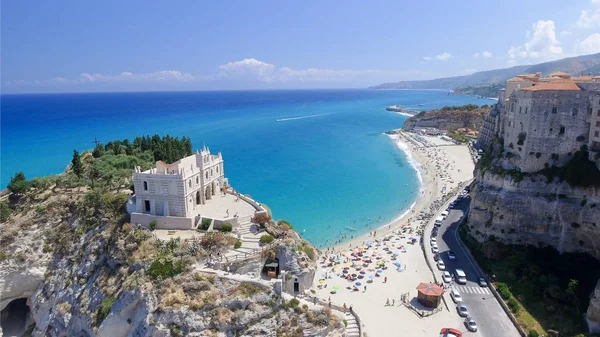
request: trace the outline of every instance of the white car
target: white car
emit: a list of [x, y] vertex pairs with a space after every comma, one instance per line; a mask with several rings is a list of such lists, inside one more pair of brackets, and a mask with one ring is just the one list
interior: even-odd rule
[[438, 260], [437, 265], [438, 269], [441, 270], [445, 270], [446, 268], [445, 264], [442, 259]]
[[462, 297], [459, 292], [455, 289], [452, 289], [450, 293], [450, 295], [452, 299], [455, 303], [462, 301]]
[[439, 251], [439, 249], [437, 245], [432, 245], [431, 249], [432, 253], [437, 254]]
[[450, 273], [448, 271], [444, 271], [442, 275], [442, 278], [445, 283], [450, 283], [452, 281], [452, 277]]
[[449, 212], [447, 211], [443, 211], [441, 214], [441, 215], [445, 220], [449, 214]]
[[430, 242], [431, 242], [432, 247], [435, 243], [437, 246], [437, 239], [438, 238], [432, 237]]
[[459, 302], [457, 302], [457, 311], [460, 317], [465, 317], [469, 316], [468, 310], [465, 303], [461, 301]]

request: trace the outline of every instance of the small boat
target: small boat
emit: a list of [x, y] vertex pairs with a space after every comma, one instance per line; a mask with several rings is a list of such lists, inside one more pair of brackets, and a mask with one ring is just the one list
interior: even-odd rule
[[352, 231], [356, 231], [356, 229], [349, 227], [344, 227], [347, 229]]
[[418, 104], [418, 106], [424, 106], [424, 104]]

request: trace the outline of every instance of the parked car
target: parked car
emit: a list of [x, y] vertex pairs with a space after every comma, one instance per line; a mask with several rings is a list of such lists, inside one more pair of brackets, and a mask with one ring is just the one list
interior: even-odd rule
[[437, 260], [437, 266], [439, 270], [445, 270], [446, 268], [445, 264], [441, 258], [438, 262]]
[[439, 253], [439, 249], [437, 245], [433, 246], [433, 244], [431, 248], [432, 253], [436, 254]]
[[449, 209], [454, 209], [456, 205], [455, 202], [453, 202], [449, 205]]
[[445, 283], [450, 283], [452, 281], [452, 277], [450, 273], [448, 271], [444, 271], [442, 275], [442, 278]]
[[447, 211], [443, 211], [441, 214], [441, 216], [444, 218], [442, 219], [446, 219], [449, 214], [449, 212]]
[[434, 261], [436, 261], [440, 260], [440, 256], [439, 253], [435, 253], [437, 254], [434, 254]]
[[459, 330], [451, 328], [442, 328], [440, 332], [440, 337], [462, 337], [462, 333]]
[[437, 239], [434, 237], [433, 237], [429, 240], [431, 240], [430, 243], [431, 241], [431, 245], [435, 245], [433, 244], [437, 245]]
[[459, 292], [455, 289], [452, 289], [450, 293], [451, 298], [452, 298], [455, 303], [460, 302], [462, 301], [462, 297]]
[[458, 314], [462, 317], [466, 317], [469, 316], [468, 310], [466, 305], [464, 302], [460, 301], [458, 303], [457, 301], [457, 306], [456, 306]]
[[477, 324], [473, 318], [469, 316], [469, 317], [466, 318], [464, 322], [467, 329], [472, 332], [476, 332], [478, 329]]
[[448, 259], [452, 261], [456, 260], [456, 256], [454, 252], [452, 251], [448, 251], [447, 253]]
[[488, 285], [486, 281], [483, 277], [479, 277], [478, 280], [479, 285], [482, 287], [487, 287]]

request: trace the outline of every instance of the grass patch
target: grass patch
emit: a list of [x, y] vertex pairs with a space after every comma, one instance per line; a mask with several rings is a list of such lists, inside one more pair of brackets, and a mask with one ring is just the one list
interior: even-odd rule
[[600, 274], [600, 263], [588, 255], [579, 253], [569, 253], [559, 254], [554, 248], [546, 247], [507, 245], [497, 242], [486, 241], [484, 245], [476, 241], [468, 232], [467, 226], [461, 226], [460, 235], [480, 265], [488, 275], [495, 275], [494, 284], [525, 331], [536, 330], [541, 335], [547, 335], [548, 329], [557, 331], [564, 336], [572, 336], [587, 332], [586, 324], [583, 318], [589, 303], [589, 295], [594, 289]]

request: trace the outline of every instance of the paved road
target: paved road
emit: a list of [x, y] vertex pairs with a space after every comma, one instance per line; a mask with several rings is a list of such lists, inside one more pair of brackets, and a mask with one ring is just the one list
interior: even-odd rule
[[[461, 285], [454, 283], [453, 287], [461, 294], [470, 314], [478, 324], [479, 330], [476, 334], [471, 333], [467, 331], [464, 325], [461, 327], [467, 336], [472, 335], [488, 337], [519, 337], [520, 335], [497, 301], [494, 297], [489, 288], [484, 288], [479, 286], [478, 281], [479, 276], [463, 250], [459, 247], [457, 230], [459, 220], [468, 212], [470, 200], [469, 196], [460, 202], [455, 209], [450, 210], [448, 217], [444, 221], [438, 231], [437, 238], [440, 256], [446, 266], [446, 270], [453, 274], [456, 269], [461, 269], [466, 273], [467, 281], [466, 285]], [[450, 250], [455, 253], [456, 257], [454, 261], [448, 260], [447, 252]], [[451, 311], [456, 312], [455, 304], [446, 296]], [[442, 271], [436, 270], [441, 281]], [[430, 233], [426, 233], [428, 241]]]

